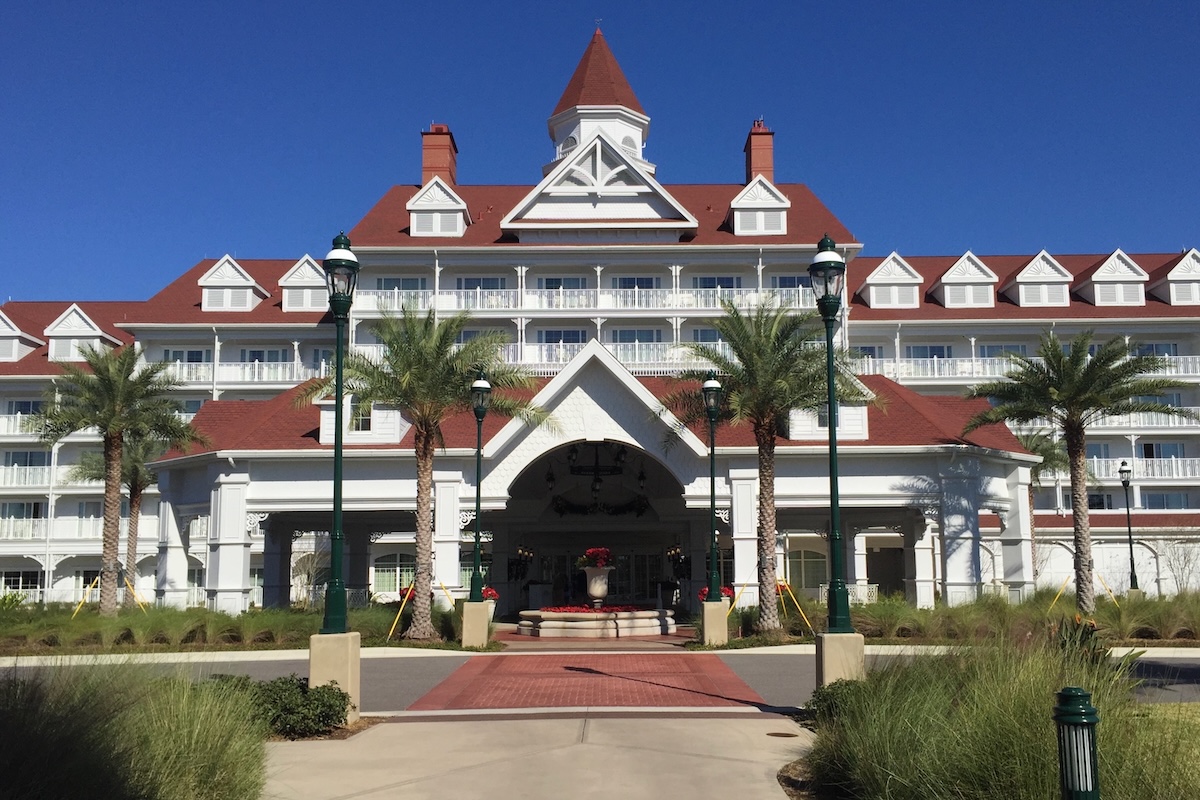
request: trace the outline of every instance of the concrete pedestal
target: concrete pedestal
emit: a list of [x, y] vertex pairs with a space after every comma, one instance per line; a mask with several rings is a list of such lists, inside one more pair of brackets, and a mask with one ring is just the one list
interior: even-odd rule
[[361, 702], [360, 671], [361, 637], [357, 631], [339, 634], [318, 634], [310, 636], [309, 688], [325, 685], [332, 681], [350, 696], [350, 706], [347, 716], [347, 723], [358, 721]]
[[462, 602], [462, 647], [482, 648], [487, 646], [489, 639], [489, 629], [492, 617], [493, 601], [486, 601], [479, 602]]
[[723, 598], [720, 602], [702, 602], [702, 615], [704, 638], [704, 644], [712, 646], [722, 646], [728, 643], [728, 624], [727, 620], [729, 604], [727, 599]]
[[1128, 589], [1125, 596], [1128, 601], [1139, 601], [1144, 600], [1146, 596], [1144, 590], [1138, 589]]
[[856, 633], [821, 633], [816, 635], [816, 682], [818, 686], [825, 686], [839, 679], [860, 680], [865, 679], [865, 663], [864, 636]]

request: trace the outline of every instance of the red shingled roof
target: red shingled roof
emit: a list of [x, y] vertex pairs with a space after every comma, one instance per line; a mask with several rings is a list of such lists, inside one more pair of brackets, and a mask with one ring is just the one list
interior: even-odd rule
[[[520, 246], [516, 238], [501, 231], [499, 222], [532, 190], [533, 186], [460, 185], [453, 188], [467, 206], [471, 221], [463, 237], [412, 237], [409, 232], [410, 218], [405, 206], [421, 187], [404, 185], [391, 188], [349, 233], [354, 247], [439, 247]], [[683, 184], [663, 187], [699, 221], [694, 237], [683, 243], [692, 246], [816, 244], [826, 232], [840, 244], [850, 244], [856, 241], [853, 235], [804, 184], [780, 184], [776, 186], [791, 202], [787, 220], [787, 234], [782, 236], [735, 236], [727, 222], [730, 203], [745, 187], [737, 184]]]
[[[863, 289], [866, 279], [886, 258], [859, 256], [849, 263], [847, 269], [847, 285], [854, 321], [899, 320], [919, 320], [923, 321], [985, 319], [1070, 319], [1146, 317], [1200, 317], [1197, 306], [1174, 306], [1146, 293], [1146, 305], [1135, 310], [1128, 306], [1094, 306], [1073, 293], [1111, 254], [1067, 254], [1052, 257], [1074, 276], [1070, 305], [1063, 307], [1021, 307], [1005, 296], [997, 294], [994, 308], [946, 308], [931, 295], [932, 289], [961, 256], [902, 256], [907, 263], [923, 277], [919, 292], [920, 308], [870, 308], [858, 293]], [[1034, 259], [1034, 255], [986, 255], [976, 256], [999, 277], [996, 290], [1006, 286]], [[1183, 258], [1180, 253], [1168, 254], [1128, 254], [1150, 277], [1147, 287], [1162, 279]]]
[[576, 69], [558, 102], [551, 116], [576, 106], [623, 106], [644, 115], [644, 111], [599, 29], [597, 28]]
[[106, 334], [126, 345], [134, 340], [132, 334], [115, 326], [122, 324], [138, 312], [142, 304], [138, 302], [112, 301], [11, 301], [0, 306], [0, 310], [21, 330], [40, 340], [47, 342], [16, 362], [0, 362], [0, 375], [52, 376], [62, 374], [62, 370], [49, 359], [49, 346], [44, 330], [74, 304]]

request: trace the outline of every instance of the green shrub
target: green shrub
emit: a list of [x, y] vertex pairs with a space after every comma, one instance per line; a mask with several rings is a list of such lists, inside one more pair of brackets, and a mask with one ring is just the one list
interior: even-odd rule
[[345, 725], [350, 704], [349, 695], [333, 683], [310, 688], [305, 679], [294, 674], [289, 677], [280, 677], [269, 681], [255, 682], [244, 676], [219, 676], [215, 683], [229, 688], [234, 691], [248, 691], [252, 693], [254, 706], [273, 734], [290, 739], [305, 738], [327, 734], [335, 728]]
[[837, 718], [843, 708], [847, 706], [850, 701], [864, 691], [865, 686], [864, 681], [840, 679], [824, 686], [817, 686], [805, 707], [818, 722], [828, 722]]

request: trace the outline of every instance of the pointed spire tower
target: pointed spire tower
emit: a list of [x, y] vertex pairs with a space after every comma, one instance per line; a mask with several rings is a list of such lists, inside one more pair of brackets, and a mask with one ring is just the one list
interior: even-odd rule
[[600, 132], [604, 133], [630, 157], [637, 160], [648, 172], [653, 173], [654, 167], [641, 157], [648, 134], [650, 118], [646, 115], [598, 27], [548, 121], [549, 133], [555, 148], [555, 160], [543, 168], [546, 174], [559, 160]]

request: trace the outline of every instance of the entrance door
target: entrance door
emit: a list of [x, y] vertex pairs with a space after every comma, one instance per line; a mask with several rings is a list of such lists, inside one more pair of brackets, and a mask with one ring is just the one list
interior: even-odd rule
[[881, 598], [892, 594], [904, 592], [904, 571], [903, 548], [882, 548], [866, 554], [868, 581], [878, 585], [878, 593]]
[[610, 574], [609, 587], [609, 600], [630, 603], [643, 603], [656, 602], [658, 597], [658, 583], [664, 579], [664, 556], [660, 553], [634, 553], [615, 555], [615, 570]]

